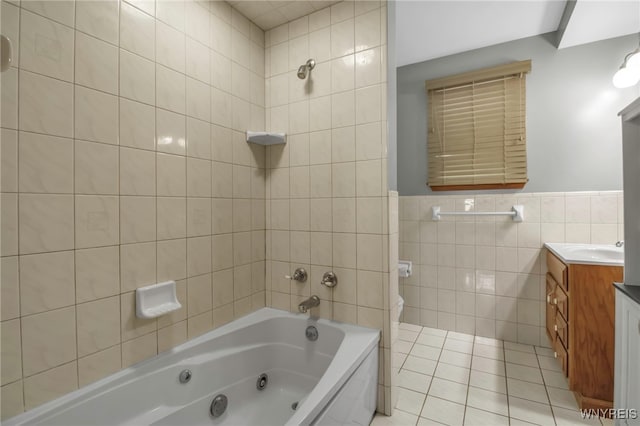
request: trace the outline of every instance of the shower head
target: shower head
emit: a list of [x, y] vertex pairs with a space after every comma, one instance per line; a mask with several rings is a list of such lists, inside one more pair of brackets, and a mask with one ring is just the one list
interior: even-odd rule
[[314, 68], [315, 66], [315, 60], [311, 59], [309, 59], [306, 63], [300, 66], [298, 70], [297, 75], [299, 79], [305, 79], [307, 76], [308, 72]]
[[301, 65], [298, 70], [297, 75], [299, 79], [305, 79], [307, 74], [307, 69], [306, 65]]

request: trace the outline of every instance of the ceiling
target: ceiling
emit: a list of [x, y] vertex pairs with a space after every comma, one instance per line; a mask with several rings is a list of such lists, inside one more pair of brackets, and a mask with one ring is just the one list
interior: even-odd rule
[[[401, 66], [523, 38], [555, 31], [562, 25], [563, 31], [557, 48], [564, 48], [606, 39], [640, 32], [640, 0], [579, 0], [571, 2], [570, 14], [563, 18], [567, 0], [396, 0], [396, 56], [397, 66]], [[264, 30], [268, 30], [339, 2], [334, 0], [229, 0], [231, 5]]]
[[281, 1], [259, 0], [232, 0], [227, 2], [265, 31], [314, 12], [339, 2], [334, 0], [297, 0]]
[[553, 31], [558, 28], [565, 6], [565, 1], [541, 0], [539, 1], [398, 1], [396, 8], [396, 53], [397, 65], [401, 66], [440, 57]]
[[633, 1], [578, 1], [574, 7], [558, 47], [563, 48], [579, 45], [599, 40], [607, 39], [640, 32], [640, 0]]
[[[396, 53], [397, 65], [401, 66], [523, 38], [556, 31], [560, 24], [566, 4], [565, 0], [551, 0], [467, 1], [399, 0], [396, 4]], [[640, 32], [640, 0], [578, 0], [568, 20], [558, 48], [563, 48], [629, 34]]]

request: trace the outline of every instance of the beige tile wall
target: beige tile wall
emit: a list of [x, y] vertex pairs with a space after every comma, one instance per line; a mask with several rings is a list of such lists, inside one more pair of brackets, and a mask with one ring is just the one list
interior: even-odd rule
[[[247, 128], [265, 128], [264, 74], [264, 32], [224, 2], [156, 1], [67, 1], [2, 1], [2, 33], [13, 39], [15, 56], [12, 68], [0, 75], [2, 87], [1, 248], [2, 418], [10, 417], [144, 359], [264, 305], [265, 301], [265, 148], [247, 145], [243, 133]], [[182, 310], [154, 321], [135, 318], [134, 289], [169, 279], [177, 281]]]
[[[621, 191], [605, 192], [542, 193], [468, 196], [412, 196], [400, 197], [400, 257], [414, 262], [412, 277], [400, 279], [400, 290], [405, 300], [403, 318], [405, 322], [528, 344], [549, 346], [545, 331], [545, 300], [546, 249], [542, 248], [545, 242], [562, 242], [612, 244], [623, 239], [623, 197]], [[509, 217], [492, 216], [486, 217], [445, 217], [439, 222], [432, 221], [431, 206], [441, 206], [442, 211], [509, 211], [514, 204], [524, 204], [524, 222], [515, 224]]]
[[[389, 217], [390, 199], [387, 191], [386, 134], [386, 1], [344, 1], [266, 32], [266, 117], [268, 130], [288, 132], [287, 145], [272, 146], [267, 149], [267, 250], [266, 301], [268, 306], [297, 312], [298, 303], [315, 293], [322, 302], [311, 314], [381, 329], [384, 333], [380, 348], [381, 362], [379, 411], [390, 412], [390, 380], [389, 242], [390, 232]], [[331, 270], [337, 274], [340, 283], [332, 291], [320, 285], [321, 274]], [[296, 70], [310, 58], [316, 60], [316, 66], [304, 81], [296, 77]], [[286, 279], [298, 266], [309, 270], [309, 280], [302, 284]]]

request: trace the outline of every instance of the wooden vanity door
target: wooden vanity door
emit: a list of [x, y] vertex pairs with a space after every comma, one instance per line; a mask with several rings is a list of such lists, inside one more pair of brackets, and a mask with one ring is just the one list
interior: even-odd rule
[[576, 265], [569, 265], [569, 280], [571, 284], [571, 305], [568, 322], [570, 327], [569, 339], [571, 348], [580, 348], [572, 350], [569, 365], [569, 373], [570, 389], [582, 395], [581, 408], [612, 408], [614, 384], [614, 355], [615, 291], [612, 282], [620, 282], [623, 277], [623, 267]]

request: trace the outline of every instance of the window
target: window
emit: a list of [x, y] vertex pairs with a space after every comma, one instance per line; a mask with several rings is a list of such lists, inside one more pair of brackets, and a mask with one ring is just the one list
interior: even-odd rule
[[453, 190], [523, 188], [527, 181], [525, 114], [526, 95], [525, 74], [531, 70], [531, 61], [527, 60], [442, 78], [426, 81], [428, 104], [427, 120], [428, 124], [427, 138], [428, 152], [428, 184], [433, 191]]

